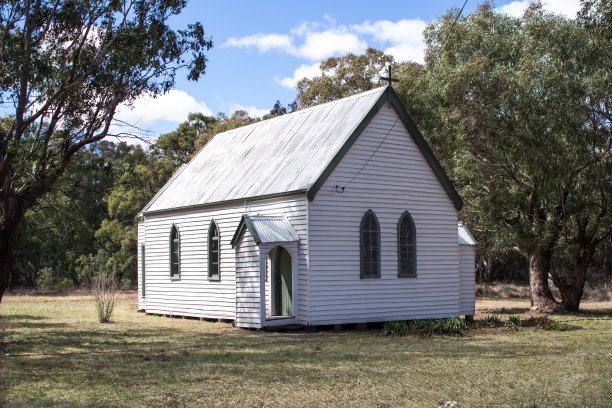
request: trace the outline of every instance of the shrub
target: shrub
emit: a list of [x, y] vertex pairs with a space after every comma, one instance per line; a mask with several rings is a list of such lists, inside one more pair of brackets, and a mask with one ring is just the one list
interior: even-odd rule
[[559, 323], [547, 316], [535, 316], [531, 317], [524, 322], [524, 326], [529, 327], [534, 327], [545, 330], [560, 331], [564, 331], [571, 330], [571, 326], [563, 323]]
[[504, 325], [504, 324], [502, 320], [499, 316], [492, 315], [494, 316], [488, 316], [482, 319], [478, 320], [476, 324], [478, 328], [491, 327], [499, 327]]
[[383, 329], [384, 334], [388, 336], [397, 336], [399, 337], [408, 335], [411, 331], [409, 326], [406, 321], [389, 321], [384, 324]]
[[117, 284], [114, 276], [103, 269], [99, 269], [98, 273], [94, 276], [93, 281], [94, 298], [99, 322], [102, 323], [106, 323], [110, 321], [116, 302], [116, 298]]
[[72, 288], [73, 288], [74, 284], [72, 280], [67, 278], [62, 278], [59, 283], [58, 285], [58, 289], [62, 292], [66, 291]]
[[434, 334], [442, 335], [457, 336], [463, 336], [466, 327], [466, 323], [461, 319], [456, 317], [448, 318], [437, 320], [432, 330]]
[[509, 328], [517, 328], [522, 326], [524, 324], [519, 316], [512, 316], [506, 321], [505, 326]]
[[36, 285], [37, 289], [47, 290], [56, 288], [57, 281], [54, 273], [52, 269], [48, 267], [44, 267], [39, 270], [38, 277], [36, 281]]
[[407, 321], [394, 321], [386, 322], [383, 329], [384, 333], [389, 336], [405, 336], [416, 331], [425, 331], [426, 334], [430, 336], [433, 334], [441, 335], [462, 336], [466, 327], [465, 322], [459, 318], [455, 317], [450, 318], [438, 319], [418, 319]]
[[127, 291], [131, 289], [132, 289], [132, 284], [130, 279], [126, 277], [123, 277], [120, 282], [120, 289], [123, 291]]

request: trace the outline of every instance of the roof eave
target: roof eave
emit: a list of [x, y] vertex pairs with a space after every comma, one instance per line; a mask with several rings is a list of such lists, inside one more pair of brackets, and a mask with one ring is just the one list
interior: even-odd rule
[[257, 245], [258, 245], [262, 242], [258, 234], [251, 221], [250, 217], [246, 214], [244, 214], [241, 219], [232, 239], [230, 243], [232, 248], [236, 248], [235, 247], [244, 229], [248, 230]]
[[308, 190], [304, 189], [291, 191], [255, 196], [232, 199], [207, 203], [189, 205], [185, 206], [159, 209], [155, 210], [141, 211], [141, 214], [146, 215], [157, 214], [181, 210], [185, 210], [201, 208], [215, 206], [231, 204], [248, 201], [262, 200], [289, 196], [306, 194]]

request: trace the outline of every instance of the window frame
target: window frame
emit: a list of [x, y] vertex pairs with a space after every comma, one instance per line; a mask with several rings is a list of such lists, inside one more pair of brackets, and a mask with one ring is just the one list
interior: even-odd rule
[[[170, 231], [169, 240], [169, 276], [171, 280], [180, 280], [181, 275], [180, 258], [180, 232], [176, 224], [172, 224]], [[177, 260], [176, 265], [176, 272], [174, 271], [173, 260], [173, 254], [174, 250], [173, 245], [173, 237], [174, 233], [176, 234], [177, 246], [176, 256]]]
[[[398, 270], [397, 274], [398, 278], [412, 278], [417, 277], [417, 238], [416, 225], [412, 216], [407, 210], [400, 217], [397, 226], [397, 250]], [[411, 246], [413, 247], [412, 257], [408, 260], [409, 264], [407, 265], [408, 273], [402, 273], [402, 262], [401, 251], [402, 245]], [[412, 241], [412, 244], [408, 243], [402, 243], [401, 227], [405, 221], [409, 223], [409, 241]]]
[[[363, 216], [361, 220], [359, 232], [360, 242], [360, 279], [381, 279], [381, 241], [380, 224], [376, 215], [373, 210], [369, 209]], [[372, 216], [376, 224], [377, 232], [377, 238], [376, 242], [378, 255], [375, 263], [377, 270], [377, 274], [370, 274], [366, 276], [364, 271], [365, 267], [365, 257], [366, 251], [364, 240], [364, 226], [366, 221], [369, 216]]]
[[[221, 262], [221, 244], [220, 229], [217, 222], [213, 219], [210, 223], [208, 230], [207, 243], [207, 273], [209, 281], [219, 281], [221, 277], [220, 268]], [[212, 243], [215, 238], [216, 238], [218, 242], [217, 249], [217, 272], [216, 276], [211, 273], [213, 264], [211, 255], [213, 251], [211, 247]], [[211, 231], [214, 227], [217, 232], [217, 236], [211, 236]]]

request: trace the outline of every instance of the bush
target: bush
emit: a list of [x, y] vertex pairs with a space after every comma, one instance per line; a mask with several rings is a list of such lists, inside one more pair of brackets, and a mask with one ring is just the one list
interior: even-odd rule
[[54, 273], [52, 269], [48, 267], [45, 267], [40, 269], [38, 277], [36, 281], [36, 288], [39, 289], [46, 290], [55, 289], [57, 284], [56, 278]]
[[450, 317], [452, 318], [436, 319], [418, 319], [407, 321], [394, 321], [386, 322], [383, 329], [384, 333], [389, 336], [405, 336], [416, 331], [423, 331], [430, 336], [433, 334], [442, 335], [459, 336], [463, 336], [466, 325], [464, 321], [456, 317]]
[[73, 288], [74, 284], [72, 280], [67, 278], [62, 278], [59, 283], [58, 285], [58, 289], [62, 292], [66, 291]]
[[492, 315], [494, 316], [488, 316], [484, 318], [477, 321], [476, 323], [477, 327], [481, 328], [488, 327], [500, 327], [504, 325], [504, 324], [502, 320], [499, 316]]
[[99, 269], [99, 272], [94, 276], [93, 283], [94, 297], [99, 323], [106, 323], [110, 321], [116, 302], [116, 298], [117, 284], [114, 276], [103, 269]]
[[388, 336], [395, 336], [399, 337], [408, 335], [411, 330], [407, 322], [405, 321], [389, 321], [384, 324], [383, 329], [384, 334]]
[[522, 327], [523, 323], [520, 317], [518, 316], [512, 316], [506, 321], [505, 326], [508, 328], [515, 328]]
[[463, 336], [466, 327], [466, 323], [461, 319], [456, 317], [448, 318], [437, 320], [433, 328], [433, 333], [438, 335], [459, 336]]
[[571, 326], [563, 323], [559, 323], [547, 316], [535, 316], [528, 319], [524, 322], [524, 327], [535, 327], [539, 329], [557, 331], [564, 331], [571, 330]]
[[132, 289], [132, 284], [130, 279], [126, 277], [123, 277], [120, 282], [120, 289], [123, 291], [127, 291], [131, 289]]

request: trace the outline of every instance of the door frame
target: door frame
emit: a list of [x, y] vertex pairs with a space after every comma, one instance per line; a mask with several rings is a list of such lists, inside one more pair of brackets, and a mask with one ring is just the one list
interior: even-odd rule
[[[274, 250], [274, 259], [270, 276], [273, 279], [270, 281], [271, 307], [271, 316], [278, 317], [293, 316], [293, 274], [292, 256], [284, 247], [279, 245]], [[283, 313], [284, 305], [284, 292], [283, 275], [287, 273], [278, 269], [280, 261], [279, 257], [284, 250], [289, 256], [289, 277], [291, 281], [291, 286], [287, 288], [290, 304], [291, 302], [290, 313], [286, 314]]]
[[[293, 242], [287, 242], [265, 243], [260, 244], [260, 310], [261, 320], [265, 326], [272, 326], [297, 323], [298, 311], [299, 286], [298, 279], [299, 272], [298, 251], [298, 241]], [[287, 251], [291, 258], [292, 282], [292, 287], [291, 291], [292, 297], [292, 316], [273, 316], [274, 306], [273, 289], [270, 285], [270, 316], [267, 315], [266, 307], [267, 303], [266, 294], [266, 283], [265, 278], [266, 258], [270, 252], [279, 246]], [[271, 284], [274, 275], [274, 271], [270, 269], [269, 274]], [[271, 263], [272, 269], [275, 267], [274, 256]]]

